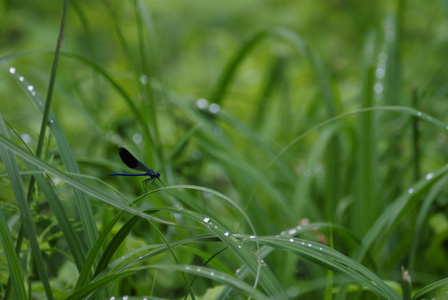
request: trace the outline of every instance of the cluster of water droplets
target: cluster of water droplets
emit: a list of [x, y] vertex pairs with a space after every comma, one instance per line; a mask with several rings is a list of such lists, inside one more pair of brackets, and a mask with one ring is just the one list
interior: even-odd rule
[[[29, 85], [28, 84], [27, 89], [32, 96], [35, 96], [36, 94], [36, 92], [33, 85]], [[16, 68], [14, 67], [10, 67], [9, 70], [10, 74], [15, 75], [16, 73]], [[20, 82], [24, 82], [25, 80], [26, 79], [22, 76], [19, 76], [19, 80]]]
[[213, 114], [217, 114], [220, 110], [220, 108], [219, 104], [215, 103], [211, 103], [210, 106], [208, 102], [205, 98], [201, 98], [197, 100], [195, 104], [197, 109], [202, 110], [207, 110], [207, 108], [209, 112]]
[[376, 82], [373, 87], [373, 90], [375, 94], [375, 100], [377, 101], [381, 101], [384, 89], [383, 83], [386, 72], [386, 64], [388, 57], [386, 53], [381, 51], [378, 55], [378, 61], [375, 72]]

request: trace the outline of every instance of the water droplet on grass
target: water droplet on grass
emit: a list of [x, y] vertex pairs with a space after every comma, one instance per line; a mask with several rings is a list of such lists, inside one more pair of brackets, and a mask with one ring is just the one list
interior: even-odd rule
[[34, 90], [34, 87], [32, 85], [28, 85], [30, 86], [27, 86], [27, 88], [30, 92]]
[[206, 224], [207, 223], [210, 221], [210, 218], [208, 217], [204, 217], [203, 220]]
[[216, 127], [213, 132], [214, 132], [215, 136], [219, 136], [218, 137], [222, 136], [222, 132], [223, 133], [221, 128], [217, 127]]
[[31, 142], [31, 137], [30, 135], [25, 133], [26, 134], [22, 134], [21, 137], [24, 142], [27, 143]]
[[376, 83], [374, 86], [374, 92], [377, 94], [379, 94], [383, 92], [383, 85], [380, 83]]
[[148, 80], [147, 76], [146, 75], [142, 75], [140, 78], [141, 83], [143, 84], [147, 84]]
[[132, 138], [135, 144], [139, 144], [141, 143], [143, 139], [142, 140], [142, 135], [138, 133], [134, 134]]
[[24, 77], [22, 76], [20, 76], [19, 79], [22, 83], [24, 81]]
[[413, 188], [409, 188], [408, 191], [409, 194], [411, 194], [415, 191], [414, 190]]
[[11, 74], [15, 74], [16, 70], [15, 67], [11, 67], [10, 66], [9, 71]]
[[432, 173], [428, 173], [425, 177], [426, 180], [429, 180], [434, 177], [434, 174]]
[[289, 239], [290, 242], [294, 242], [294, 239], [292, 238]]
[[208, 106], [208, 101], [206, 100], [207, 99], [201, 98], [196, 101], [196, 107], [199, 109], [206, 109]]
[[380, 79], [384, 77], [385, 73], [385, 69], [381, 67], [378, 67], [375, 72], [376, 77]]
[[220, 106], [218, 104], [214, 103], [212, 103], [209, 108], [209, 111], [214, 114], [218, 113], [220, 110]]
[[225, 236], [229, 236], [229, 232], [225, 232], [224, 234]]
[[193, 151], [192, 155], [193, 159], [198, 160], [202, 158], [202, 153], [198, 150], [194, 150], [196, 151]]
[[254, 235], [250, 235], [249, 238], [251, 239], [255, 239], [257, 237]]

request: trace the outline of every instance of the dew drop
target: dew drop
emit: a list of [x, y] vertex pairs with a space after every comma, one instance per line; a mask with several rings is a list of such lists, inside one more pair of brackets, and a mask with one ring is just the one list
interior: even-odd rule
[[411, 194], [415, 191], [414, 190], [413, 188], [409, 188], [408, 191], [409, 194]]
[[36, 94], [36, 92], [34, 91], [35, 90], [31, 91], [31, 93], [34, 97]]
[[19, 79], [22, 83], [24, 81], [24, 77], [22, 76], [20, 76]]
[[11, 74], [15, 74], [16, 70], [15, 67], [11, 67], [10, 66], [9, 71]]
[[210, 276], [214, 276], [216, 274], [214, 272], [210, 272]]
[[240, 245], [238, 245], [238, 248], [241, 249], [243, 247]]
[[225, 232], [224, 235], [225, 236], [229, 236], [229, 232]]
[[417, 113], [418, 116], [422, 116], [422, 113], [420, 112]]
[[294, 239], [292, 238], [289, 239], [290, 242], [294, 242]]
[[295, 229], [290, 229], [288, 232], [289, 235], [293, 235], [297, 233], [297, 230]]
[[123, 296], [123, 298], [122, 296], [123, 300], [128, 300], [129, 298], [129, 296]]
[[279, 234], [281, 235], [285, 235], [286, 233], [287, 232], [283, 231]]
[[139, 259], [142, 259], [144, 257], [140, 256], [139, 255]]
[[30, 92], [34, 90], [34, 87], [32, 85], [28, 85], [30, 86], [27, 86], [27, 88]]
[[50, 123], [54, 123], [54, 120], [52, 119], [51, 118]]
[[394, 41], [395, 37], [395, 32], [392, 30], [387, 30], [385, 34], [385, 39], [390, 42]]
[[378, 67], [375, 72], [376, 77], [380, 79], [384, 77], [385, 75], [385, 69], [381, 67]]
[[318, 249], [322, 251], [324, 249], [322, 247], [318, 247], [320, 248]]
[[308, 247], [312, 247], [312, 244], [310, 243], [309, 242]]
[[238, 269], [234, 272], [237, 274], [242, 270]]
[[115, 300], [117, 299], [113, 296], [108, 299], [110, 300]]
[[374, 86], [374, 92], [377, 94], [379, 94], [383, 92], [383, 85], [380, 83], [376, 83]]
[[210, 221], [210, 218], [208, 217], [204, 217], [203, 220], [206, 224], [207, 223]]
[[209, 108], [209, 111], [214, 114], [218, 113], [220, 110], [220, 106], [218, 104], [214, 103], [212, 103]]
[[202, 158], [202, 154], [201, 151], [197, 150], [193, 151], [192, 155], [193, 159], [198, 160], [200, 160]]
[[141, 134], [139, 133], [135, 133], [137, 134], [134, 134], [132, 138], [135, 144], [139, 144], [141, 143], [143, 139]]
[[26, 134], [22, 134], [21, 137], [24, 142], [27, 143], [31, 142], [31, 137], [30, 135], [25, 133]]
[[383, 52], [380, 52], [378, 55], [378, 59], [380, 63], [384, 64], [387, 60], [388, 56], [387, 53]]
[[216, 136], [220, 137], [220, 135], [221, 137], [223, 132], [221, 128], [217, 127], [213, 130], [213, 131], [215, 135]]
[[433, 173], [429, 173], [425, 176], [426, 180], [429, 180], [434, 177], [434, 174]]
[[206, 100], [207, 99], [201, 98], [196, 101], [196, 107], [199, 109], [206, 109], [208, 106], [208, 101]]
[[297, 230], [301, 230], [303, 228], [299, 225], [295, 228], [297, 228]]
[[219, 227], [215, 226], [213, 227], [216, 229]]
[[302, 240], [301, 245], [306, 245], [305, 242], [304, 243]]
[[142, 75], [140, 78], [141, 83], [143, 84], [147, 84], [148, 80], [147, 76], [146, 75]]
[[188, 266], [185, 267], [186, 270], [190, 270], [190, 267]]
[[257, 237], [254, 235], [250, 235], [249, 238], [251, 239], [255, 239]]
[[180, 206], [178, 207], [179, 211], [183, 211], [183, 207]]

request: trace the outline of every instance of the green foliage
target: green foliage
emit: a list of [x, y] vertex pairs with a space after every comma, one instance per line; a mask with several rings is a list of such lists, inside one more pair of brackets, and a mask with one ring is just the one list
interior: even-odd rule
[[[404, 1], [373, 3], [339, 1], [301, 3], [290, 1], [252, 3], [237, 1], [217, 2], [151, 1], [138, 0], [117, 2], [65, 2], [58, 7], [48, 0], [24, 5], [3, 0], [0, 23], [0, 99], [0, 157], [0, 236], [1, 242], [0, 299], [97, 299], [158, 297], [168, 299], [398, 299], [444, 299], [448, 285], [446, 275], [448, 229], [447, 188], [447, 69], [443, 67], [446, 54], [447, 0], [434, 3]], [[110, 172], [129, 172], [116, 154], [118, 147], [126, 147], [161, 176], [166, 186], [143, 191], [140, 177], [109, 177]]]

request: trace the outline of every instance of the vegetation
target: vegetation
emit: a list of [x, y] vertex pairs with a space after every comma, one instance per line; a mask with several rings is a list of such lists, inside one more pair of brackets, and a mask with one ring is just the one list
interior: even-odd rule
[[[448, 1], [397, 1], [383, 2], [343, 1], [312, 2], [170, 1], [40, 1], [27, 3], [2, 0], [0, 15], [0, 150], [2, 161], [0, 173], [0, 299], [193, 299], [446, 299], [448, 287], [448, 198], [447, 95]], [[118, 147], [124, 147], [159, 174], [164, 184], [141, 186], [142, 177], [110, 177], [111, 172], [130, 172], [118, 157]]]

